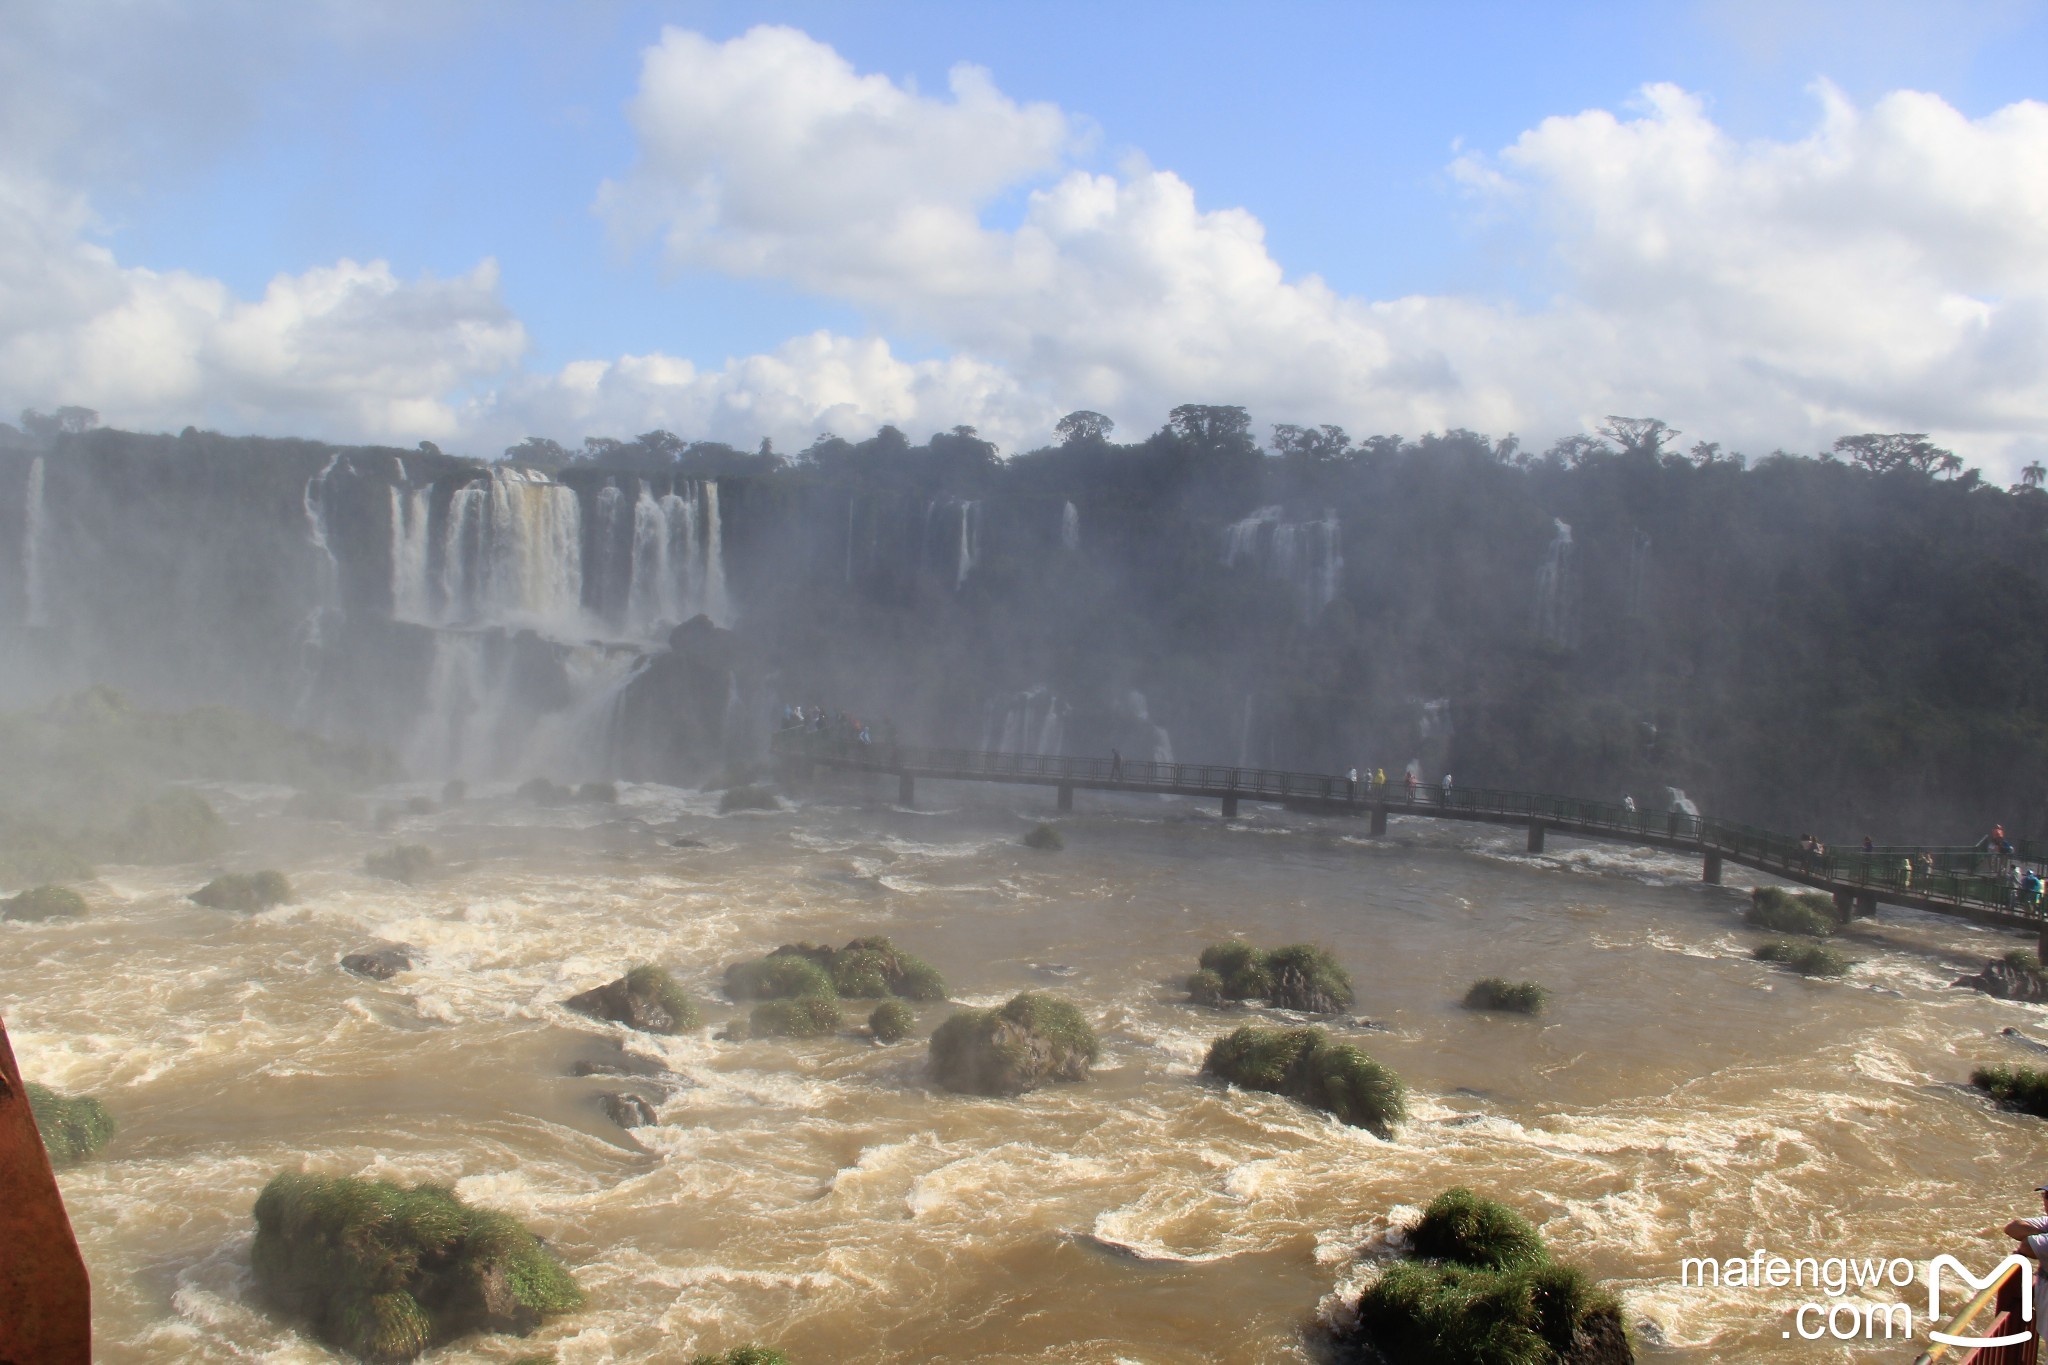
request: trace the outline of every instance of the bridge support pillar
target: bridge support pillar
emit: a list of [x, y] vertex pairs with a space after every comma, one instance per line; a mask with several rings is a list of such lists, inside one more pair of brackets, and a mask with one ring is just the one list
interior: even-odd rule
[[1227, 795], [1222, 798], [1222, 816], [1226, 819], [1235, 818], [1238, 814], [1238, 799], [1236, 795]]
[[913, 776], [909, 773], [899, 773], [898, 804], [906, 808], [914, 805], [915, 786]]
[[1701, 878], [1704, 884], [1719, 885], [1722, 881], [1722, 856], [1717, 852], [1708, 852], [1704, 856]]
[[1064, 783], [1058, 785], [1057, 792], [1057, 809], [1063, 812], [1069, 812], [1073, 811], [1074, 791], [1072, 784]]
[[1874, 892], [1864, 892], [1857, 895], [1854, 902], [1854, 912], [1856, 917], [1863, 918], [1875, 918], [1877, 911], [1877, 902]]
[[2037, 957], [2044, 962], [2048, 962], [2048, 922], [2044, 922], [2037, 940]]
[[1846, 924], [1854, 917], [1856, 895], [1850, 891], [1842, 890], [1833, 893], [1835, 916], [1838, 922]]
[[1387, 822], [1388, 816], [1387, 807], [1383, 804], [1374, 804], [1371, 809], [1370, 822], [1370, 834], [1374, 836], [1384, 836], [1387, 831]]
[[1531, 821], [1528, 827], [1527, 846], [1527, 851], [1531, 853], [1540, 853], [1545, 851], [1546, 826], [1540, 821]]

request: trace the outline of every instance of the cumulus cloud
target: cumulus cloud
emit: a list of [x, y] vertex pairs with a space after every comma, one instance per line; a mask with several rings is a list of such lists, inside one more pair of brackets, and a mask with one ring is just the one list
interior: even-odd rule
[[385, 263], [348, 261], [272, 279], [260, 299], [240, 300], [218, 279], [123, 266], [86, 235], [92, 218], [82, 198], [23, 177], [0, 174], [0, 371], [7, 391], [25, 404], [74, 402], [99, 409], [109, 421], [146, 426], [197, 421], [392, 440], [457, 434], [460, 389], [505, 374], [526, 348], [524, 329], [500, 300], [496, 265], [488, 260], [462, 278], [399, 280]]
[[[622, 232], [658, 232], [674, 264], [774, 278], [857, 305], [1001, 367], [1051, 406], [1099, 406], [1143, 427], [1179, 401], [1240, 401], [1267, 417], [1338, 421], [1376, 431], [1467, 425], [1548, 439], [1616, 412], [1654, 413], [1694, 431], [1755, 448], [1811, 448], [1848, 429], [1930, 428], [1985, 459], [2014, 459], [2048, 439], [2048, 374], [2040, 364], [2048, 305], [2048, 106], [2025, 102], [1972, 121], [1933, 95], [1896, 93], [1864, 111], [1822, 86], [1818, 127], [1804, 140], [1740, 142], [1716, 127], [1694, 95], [1651, 85], [1625, 118], [1600, 110], [1547, 120], [1493, 157], [1465, 157], [1453, 169], [1480, 209], [1554, 258], [1557, 292], [1539, 309], [1450, 295], [1376, 301], [1339, 296], [1314, 275], [1289, 276], [1267, 250], [1259, 221], [1243, 209], [1201, 209], [1191, 186], [1164, 169], [1103, 176], [1072, 164], [1073, 120], [1001, 97], [983, 72], [956, 69], [950, 99], [930, 98], [852, 69], [831, 49], [789, 29], [758, 29], [722, 44], [672, 30], [648, 53], [632, 112], [643, 159], [599, 201]], [[996, 193], [1032, 186], [1020, 224], [992, 228], [983, 210]]]

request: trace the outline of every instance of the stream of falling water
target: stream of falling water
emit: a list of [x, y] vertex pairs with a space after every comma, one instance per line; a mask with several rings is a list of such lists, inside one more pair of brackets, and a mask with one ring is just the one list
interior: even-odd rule
[[[919, 785], [930, 811], [893, 809], [891, 788], [820, 787], [787, 812], [718, 817], [715, 796], [629, 785], [617, 807], [530, 808], [495, 788], [388, 835], [284, 817], [282, 789], [205, 788], [237, 825], [236, 868], [283, 867], [302, 899], [252, 918], [184, 900], [215, 868], [105, 868], [83, 922], [0, 925], [0, 1000], [26, 1075], [105, 1099], [122, 1128], [104, 1155], [61, 1176], [94, 1281], [98, 1358], [111, 1362], [329, 1359], [249, 1294], [250, 1203], [278, 1169], [437, 1180], [527, 1220], [579, 1275], [590, 1305], [526, 1341], [473, 1338], [435, 1360], [660, 1361], [755, 1339], [800, 1362], [938, 1361], [1302, 1361], [1302, 1330], [1392, 1221], [1456, 1182], [1505, 1198], [1537, 1221], [1557, 1250], [1623, 1290], [1656, 1360], [1826, 1362], [1905, 1358], [1783, 1336], [1792, 1290], [1681, 1289], [1680, 1256], [1985, 1256], [1981, 1230], [2028, 1206], [2043, 1154], [2041, 1121], [1996, 1111], [1959, 1084], [1976, 1062], [2027, 1058], [1999, 1028], [2043, 1031], [2048, 1011], [1947, 988], [1957, 970], [2018, 940], [1904, 911], [1851, 929], [1844, 945], [1865, 962], [1847, 982], [1811, 982], [1750, 960], [1742, 889], [1700, 887], [1693, 864], [1629, 849], [1566, 844], [1525, 857], [1520, 834], [1395, 821], [1390, 838], [1270, 810], [1229, 825], [1174, 801], [1083, 802], [1057, 855], [1018, 845], [1051, 797]], [[839, 941], [881, 932], [940, 966], [957, 1000], [993, 1004], [1026, 987], [1065, 992], [1103, 1031], [1106, 1054], [1093, 1080], [1006, 1101], [949, 1096], [924, 1083], [922, 1039], [945, 1013], [925, 1006], [912, 1043], [720, 1041], [724, 965], [794, 939]], [[1225, 1091], [1196, 1075], [1207, 1042], [1246, 1017], [1188, 1007], [1178, 986], [1204, 943], [1227, 936], [1327, 943], [1358, 977], [1360, 1025], [1336, 1027], [1407, 1078], [1414, 1117], [1389, 1144], [1274, 1096]], [[631, 1035], [566, 1012], [558, 1002], [639, 960], [665, 963], [707, 1004], [708, 1026], [683, 1038]], [[679, 1077], [655, 1095], [660, 1125], [626, 1134], [604, 1120], [595, 1097], [622, 1082], [567, 1073], [620, 1043]], [[1540, 1020], [1488, 1017], [1457, 1007], [1466, 985], [1484, 975], [1537, 978], [1556, 993]], [[362, 855], [392, 838], [434, 846], [446, 875], [412, 888], [364, 876]], [[418, 969], [380, 984], [338, 970], [341, 954], [386, 939], [416, 946]]]

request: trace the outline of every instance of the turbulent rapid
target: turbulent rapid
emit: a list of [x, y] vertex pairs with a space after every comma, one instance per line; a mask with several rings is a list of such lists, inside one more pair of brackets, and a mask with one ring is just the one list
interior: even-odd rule
[[[1848, 1360], [1840, 1345], [1782, 1339], [1789, 1292], [1680, 1287], [1681, 1256], [1967, 1254], [2033, 1183], [2039, 1120], [1994, 1112], [1960, 1085], [1974, 1062], [2016, 1059], [2000, 1027], [2043, 1025], [2042, 1009], [1947, 989], [1956, 968], [2012, 945], [1991, 932], [1896, 911], [1845, 936], [1863, 965], [1847, 983], [1814, 983], [1749, 960], [1741, 891], [1696, 885], [1691, 865], [1611, 846], [1565, 845], [1531, 858], [1511, 835], [1396, 820], [1388, 840], [1362, 839], [1352, 825], [1267, 812], [1230, 824], [1173, 801], [1103, 799], [1066, 821], [1063, 854], [1022, 848], [1034, 798], [933, 784], [916, 813], [852, 782], [799, 792], [792, 810], [717, 816], [717, 795], [628, 785], [618, 806], [535, 807], [493, 788], [386, 835], [283, 815], [284, 788], [208, 787], [252, 860], [288, 870], [300, 900], [247, 917], [187, 901], [209, 867], [105, 869], [84, 921], [0, 925], [10, 966], [0, 996], [26, 1074], [105, 1098], [122, 1128], [102, 1159], [65, 1171], [63, 1187], [95, 1281], [98, 1352], [106, 1361], [327, 1358], [249, 1292], [250, 1204], [279, 1169], [436, 1181], [527, 1222], [580, 1278], [590, 1305], [529, 1338], [458, 1341], [436, 1359], [664, 1360], [757, 1339], [804, 1361], [1308, 1359], [1303, 1330], [1370, 1272], [1391, 1228], [1445, 1186], [1463, 1182], [1522, 1208], [1559, 1250], [1627, 1294], [1629, 1319], [1676, 1360]], [[1005, 1101], [952, 1096], [926, 1083], [923, 1040], [947, 1009], [925, 1005], [909, 1043], [723, 1041], [722, 968], [787, 941], [883, 933], [941, 968], [957, 1001], [993, 1004], [1024, 988], [1056, 990], [1082, 1006], [1106, 1044], [1094, 1079]], [[1197, 1075], [1207, 1043], [1246, 1016], [1188, 1006], [1180, 985], [1203, 944], [1230, 935], [1328, 944], [1358, 978], [1358, 1018], [1326, 1022], [1407, 1079], [1413, 1116], [1390, 1144], [1279, 1097], [1222, 1089]], [[641, 960], [665, 964], [709, 1008], [703, 1029], [674, 1038], [632, 1033], [569, 1013], [559, 1002]], [[622, 1133], [596, 1104], [618, 1081], [568, 1073], [621, 1047], [674, 1071], [652, 1126]], [[1540, 1020], [1482, 1016], [1456, 1007], [1472, 979], [1533, 976], [1556, 994]], [[435, 847], [443, 875], [411, 887], [366, 877], [361, 860], [394, 838]], [[417, 968], [381, 983], [338, 970], [341, 955], [380, 940], [412, 944]]]

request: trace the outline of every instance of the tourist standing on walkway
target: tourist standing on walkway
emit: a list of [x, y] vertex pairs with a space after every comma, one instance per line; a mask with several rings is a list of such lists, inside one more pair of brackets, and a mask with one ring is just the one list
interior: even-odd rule
[[1348, 770], [1347, 781], [1347, 800], [1356, 800], [1359, 771], [1355, 766]]
[[1119, 750], [1113, 748], [1110, 774], [1111, 780], [1121, 780], [1123, 776], [1123, 761]]

